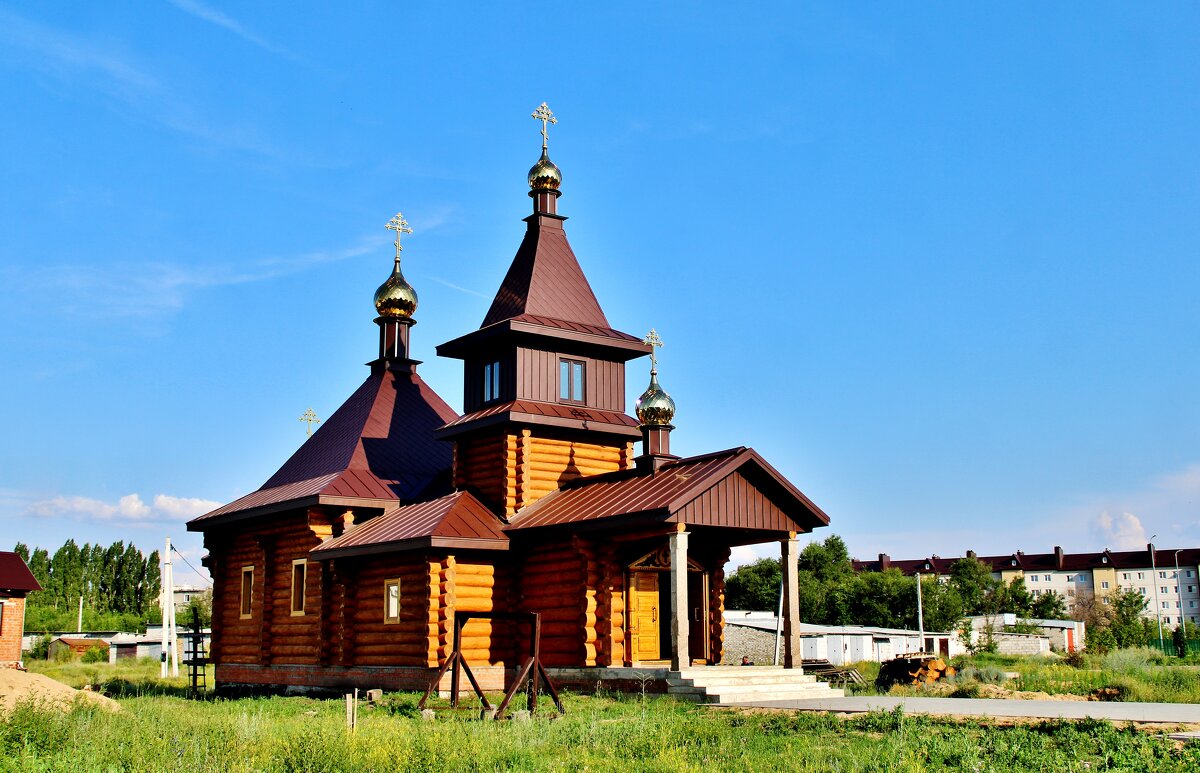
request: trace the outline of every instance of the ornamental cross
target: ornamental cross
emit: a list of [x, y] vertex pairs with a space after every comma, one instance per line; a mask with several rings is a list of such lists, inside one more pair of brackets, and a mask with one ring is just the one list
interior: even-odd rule
[[307, 423], [306, 435], [311, 437], [312, 431], [312, 425], [321, 422], [321, 420], [310, 407], [298, 420]]
[[656, 370], [657, 362], [655, 349], [660, 348], [664, 345], [656, 330], [652, 328], [648, 335], [643, 339], [643, 343], [651, 347], [650, 355], [652, 363], [652, 370]]
[[396, 248], [396, 259], [399, 260], [402, 249], [401, 242], [401, 234], [410, 234], [413, 232], [408, 223], [404, 218], [402, 213], [397, 213], [385, 226], [388, 230], [392, 230], [396, 232], [396, 238], [394, 243]]
[[548, 144], [548, 137], [547, 124], [556, 124], [557, 120], [544, 101], [530, 116], [542, 122], [541, 134], [543, 138], [543, 151], [547, 150]]

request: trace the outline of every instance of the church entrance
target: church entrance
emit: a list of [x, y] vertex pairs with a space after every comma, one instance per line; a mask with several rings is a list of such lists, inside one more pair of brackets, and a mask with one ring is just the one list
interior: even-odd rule
[[[671, 621], [674, 613], [670, 589], [670, 561], [666, 548], [650, 553], [629, 566], [627, 588], [628, 630], [628, 658], [633, 664], [670, 662], [671, 658]], [[689, 661], [707, 663], [710, 651], [708, 615], [709, 576], [699, 564], [689, 558], [687, 570], [687, 611]]]

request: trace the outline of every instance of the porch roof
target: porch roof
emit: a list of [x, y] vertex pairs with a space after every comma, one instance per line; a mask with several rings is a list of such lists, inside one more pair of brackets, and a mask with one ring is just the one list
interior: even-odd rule
[[551, 493], [514, 515], [504, 530], [512, 531], [598, 521], [624, 516], [693, 525], [783, 532], [807, 531], [830, 523], [825, 513], [751, 448], [740, 447], [716, 453], [683, 459], [666, 464], [652, 474], [631, 470], [580, 478]]
[[501, 521], [469, 492], [460, 491], [434, 500], [392, 509], [310, 551], [310, 556], [316, 560], [435, 547], [466, 549], [508, 550], [508, 538], [500, 529]]

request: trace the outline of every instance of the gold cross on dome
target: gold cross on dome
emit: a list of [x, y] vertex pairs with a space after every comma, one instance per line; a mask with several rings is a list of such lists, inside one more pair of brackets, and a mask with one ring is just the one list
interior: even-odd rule
[[652, 328], [648, 335], [643, 339], [643, 343], [651, 347], [650, 355], [652, 363], [652, 370], [656, 370], [657, 362], [655, 349], [660, 348], [664, 345], [662, 340], [657, 333], [655, 329]]
[[541, 134], [543, 138], [543, 150], [546, 150], [548, 146], [548, 137], [547, 124], [556, 124], [557, 120], [544, 101], [530, 116], [542, 122]]
[[308, 408], [305, 412], [299, 419], [301, 421], [307, 423], [306, 434], [307, 436], [311, 436], [312, 432], [312, 425], [321, 421], [312, 409]]
[[396, 239], [394, 243], [396, 248], [396, 258], [399, 259], [402, 250], [401, 239], [402, 234], [410, 234], [413, 232], [408, 223], [404, 218], [402, 213], [397, 213], [385, 226], [388, 230], [392, 230], [396, 232]]

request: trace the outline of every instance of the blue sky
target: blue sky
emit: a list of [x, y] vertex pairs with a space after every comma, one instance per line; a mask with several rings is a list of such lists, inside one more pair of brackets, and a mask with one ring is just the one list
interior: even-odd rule
[[[424, 377], [454, 406], [461, 406], [461, 365], [435, 357], [433, 346], [477, 327], [519, 242], [530, 205], [523, 177], [540, 149], [532, 108], [546, 100], [561, 120], [550, 132], [572, 243], [612, 323], [625, 331], [662, 333], [661, 380], [679, 404], [674, 450], [687, 454], [751, 444], [820, 504], [858, 557], [1134, 547], [1154, 532], [1163, 546], [1200, 545], [1200, 219], [1200, 12], [1194, 4], [859, 4], [612, 3], [582, 12], [575, 4], [311, 5], [178, 0], [158, 3], [0, 4], [0, 354], [4, 439], [0, 446], [0, 544], [130, 539], [149, 550], [171, 535], [194, 561], [200, 543], [180, 525], [192, 514], [257, 488], [304, 439], [303, 410], [328, 416], [364, 377], [376, 343], [370, 296], [391, 268], [386, 220], [401, 209], [415, 230], [405, 251], [405, 273], [421, 294], [414, 341]], [[645, 385], [641, 361], [631, 364], [630, 399]]]

